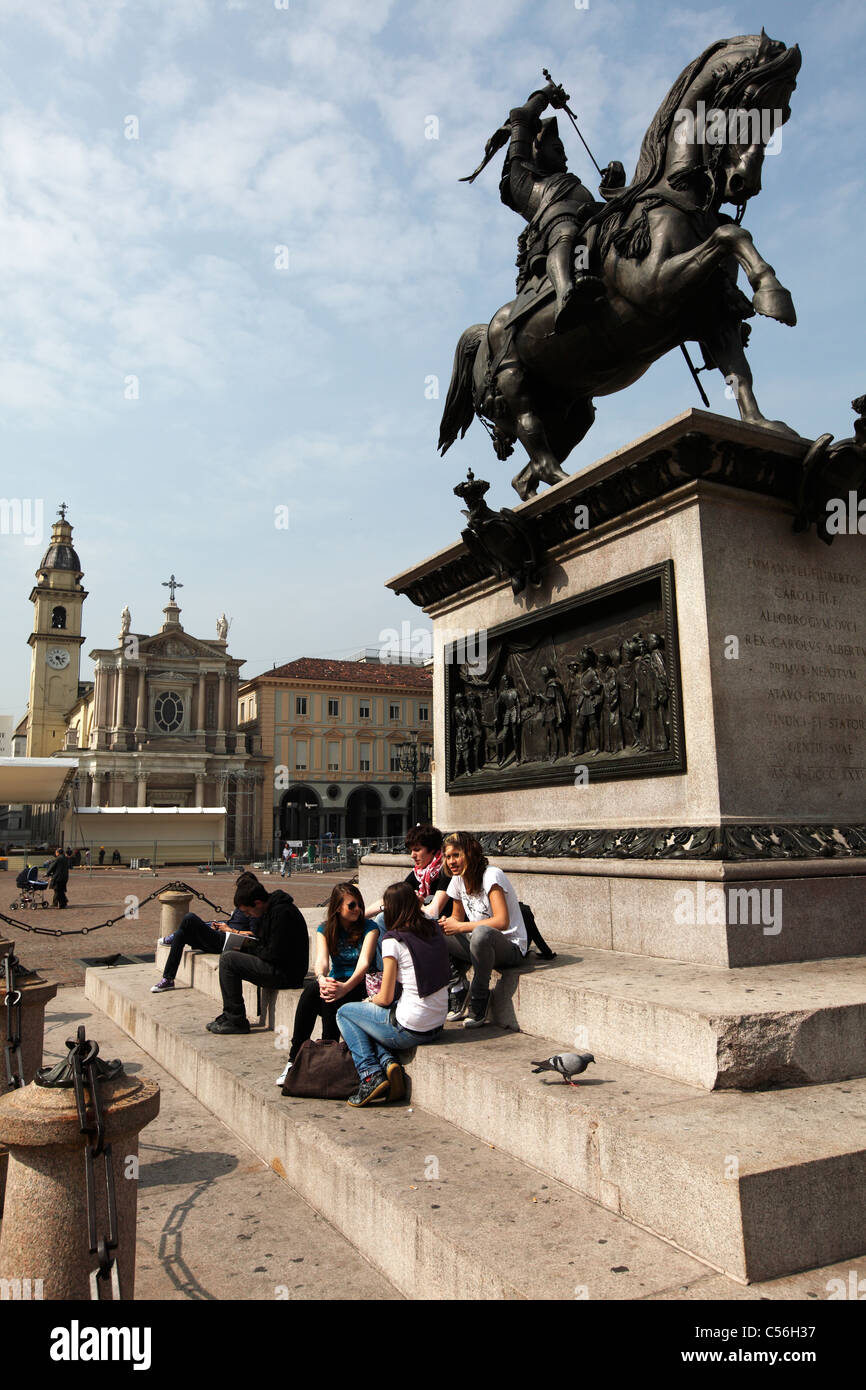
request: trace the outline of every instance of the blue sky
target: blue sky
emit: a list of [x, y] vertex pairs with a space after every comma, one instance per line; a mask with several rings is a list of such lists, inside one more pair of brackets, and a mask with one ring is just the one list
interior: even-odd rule
[[[386, 578], [458, 537], [461, 515], [451, 490], [470, 466], [492, 481], [491, 504], [512, 506], [514, 461], [498, 463], [479, 424], [441, 461], [435, 451], [438, 424], [458, 334], [511, 298], [519, 220], [497, 201], [498, 161], [471, 187], [456, 180], [476, 166], [488, 134], [538, 85], [545, 65], [568, 89], [598, 163], [620, 157], [630, 177], [643, 132], [679, 70], [714, 39], [761, 29], [803, 49], [803, 65], [779, 156], [765, 161], [764, 189], [744, 221], [797, 302], [798, 328], [756, 319], [749, 354], [761, 408], [807, 435], [850, 433], [850, 398], [866, 390], [862, 349], [864, 160], [862, 60], [866, 7], [859, 3], [676, 4], [511, 0], [238, 0], [66, 0], [59, 6], [0, 0], [0, 452], [4, 497], [44, 498], [47, 529], [59, 501], [67, 501], [87, 586], [84, 651], [112, 643], [125, 603], [136, 631], [156, 630], [173, 570], [187, 630], [208, 637], [222, 609], [233, 619], [229, 647], [250, 674], [301, 655], [345, 656], [402, 623], [425, 624], [421, 611], [383, 589]], [[699, 400], [678, 352], [628, 391], [599, 402], [597, 424], [565, 466], [577, 470]], [[42, 548], [0, 535], [0, 713], [23, 713], [29, 672], [30, 588]], [[595, 190], [594, 172], [575, 135], [561, 122], [572, 168]], [[714, 409], [735, 414], [720, 376], [703, 376]], [[429, 376], [439, 376], [441, 399], [424, 397]], [[274, 527], [275, 507], [288, 508], [289, 529]], [[425, 137], [436, 115], [439, 139]]]

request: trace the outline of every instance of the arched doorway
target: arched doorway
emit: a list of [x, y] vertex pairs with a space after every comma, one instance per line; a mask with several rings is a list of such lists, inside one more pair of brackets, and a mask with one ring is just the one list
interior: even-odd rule
[[280, 836], [282, 840], [300, 840], [305, 842], [318, 839], [320, 831], [320, 804], [316, 792], [307, 785], [291, 787], [282, 797], [280, 808]]
[[380, 797], [372, 787], [357, 788], [349, 795], [346, 805], [346, 832], [350, 838], [374, 838], [382, 835], [382, 810]]

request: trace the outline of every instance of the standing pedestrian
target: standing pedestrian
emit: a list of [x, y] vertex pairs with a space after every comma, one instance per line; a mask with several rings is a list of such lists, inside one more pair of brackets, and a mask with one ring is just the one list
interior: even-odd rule
[[69, 905], [66, 890], [68, 882], [70, 869], [70, 860], [61, 848], [56, 848], [55, 857], [47, 872], [47, 877], [51, 884], [53, 891], [53, 905], [59, 909], [64, 909]]

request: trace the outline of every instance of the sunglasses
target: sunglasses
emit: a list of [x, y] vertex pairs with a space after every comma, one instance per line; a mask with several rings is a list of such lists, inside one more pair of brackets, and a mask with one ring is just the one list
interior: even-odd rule
[[354, 909], [360, 910], [361, 906], [358, 902], [353, 901], [351, 902], [346, 902], [345, 904], [346, 908], [351, 910]]

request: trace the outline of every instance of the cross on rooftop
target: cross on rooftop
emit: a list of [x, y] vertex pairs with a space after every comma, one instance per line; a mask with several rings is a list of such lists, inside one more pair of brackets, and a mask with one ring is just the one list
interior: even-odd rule
[[58, 508], [58, 514], [61, 518], [64, 522], [66, 517], [66, 512], [68, 509], [68, 505], [63, 501]]
[[172, 573], [169, 581], [165, 581], [162, 583], [162, 587], [170, 587], [170, 600], [173, 604], [175, 600], [175, 590], [180, 587], [184, 587], [183, 584], [176, 580], [174, 574]]

